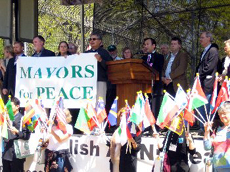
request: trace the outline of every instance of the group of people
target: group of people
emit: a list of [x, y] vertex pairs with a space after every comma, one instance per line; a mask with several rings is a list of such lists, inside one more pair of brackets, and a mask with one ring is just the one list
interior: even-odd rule
[[[165, 44], [161, 45], [162, 55], [156, 51], [156, 41], [152, 38], [145, 38], [143, 44], [143, 61], [152, 68], [159, 73], [159, 79], [154, 81], [152, 99], [152, 109], [156, 119], [159, 112], [164, 89], [174, 97], [177, 89], [178, 82], [185, 91], [188, 87], [187, 78], [187, 69], [189, 58], [188, 54], [182, 50], [182, 41], [178, 36], [171, 39], [170, 51], [168, 51], [169, 46]], [[209, 102], [210, 102], [216, 72], [219, 71], [220, 75], [219, 80], [223, 80], [224, 76], [230, 76], [230, 40], [225, 41], [225, 51], [227, 55], [222, 62], [219, 58], [218, 51], [218, 46], [213, 42], [213, 38], [211, 32], [203, 32], [200, 37], [200, 43], [204, 50], [201, 55], [199, 64], [197, 67], [197, 72], [199, 75], [202, 88]], [[109, 82], [107, 74], [107, 67], [106, 62], [115, 60], [119, 60], [132, 58], [131, 48], [125, 47], [122, 52], [122, 57], [118, 57], [117, 53], [117, 49], [115, 45], [110, 45], [107, 50], [103, 48], [102, 36], [95, 32], [90, 35], [89, 42], [91, 48], [84, 53], [96, 52], [95, 57], [98, 62], [97, 81], [97, 96], [103, 97], [106, 102], [107, 109], [108, 111], [116, 95], [115, 86]], [[211, 149], [213, 144], [214, 152], [214, 166], [216, 171], [228, 171], [230, 168], [229, 150], [230, 146], [229, 140], [230, 128], [230, 102], [224, 102], [219, 109], [219, 116], [223, 125], [216, 130], [211, 129], [213, 123], [207, 123], [204, 125], [200, 124], [201, 130], [205, 131], [204, 144], [206, 149]], [[190, 134], [184, 131], [181, 136], [169, 131], [162, 145], [159, 141], [158, 146], [160, 150], [166, 152], [171, 166], [171, 171], [189, 171], [188, 162], [188, 153], [195, 154], [195, 148], [193, 140]], [[5, 59], [1, 61], [0, 69], [3, 82], [2, 87], [2, 96], [12, 95], [14, 98], [15, 88], [15, 81], [17, 58], [24, 55], [22, 42], [15, 42], [13, 47], [7, 45], [4, 49], [4, 55]], [[46, 171], [50, 171], [55, 170], [60, 167], [62, 172], [66, 161], [63, 155], [67, 155], [66, 148], [68, 147], [66, 143], [69, 137], [73, 134], [73, 130], [69, 128], [67, 135], [60, 131], [56, 131], [58, 128], [53, 127], [51, 131], [51, 137], [48, 149]], [[22, 164], [16, 160], [11, 140], [18, 139], [28, 139], [29, 132], [25, 129], [19, 132], [19, 126], [16, 120], [13, 124], [14, 128], [8, 132], [13, 136], [4, 142], [6, 146], [3, 155], [3, 167], [4, 171], [14, 171], [14, 167], [18, 169], [15, 171], [22, 171], [24, 167], [17, 167], [13, 164]], [[136, 171], [136, 156], [139, 149], [141, 137], [133, 139], [131, 143], [132, 151], [127, 153], [125, 147], [120, 147], [120, 154], [118, 159], [111, 157], [112, 163], [119, 159], [120, 168], [114, 170], [127, 171]], [[35, 52], [31, 57], [40, 57], [55, 56], [55, 53], [44, 48], [45, 40], [42, 36], [34, 36], [33, 43]], [[58, 56], [66, 56], [77, 53], [77, 46], [73, 44], [62, 41], [58, 47], [59, 52]], [[117, 144], [115, 135], [112, 141], [111, 148]], [[18, 107], [20, 101], [13, 102], [13, 106]], [[200, 113], [206, 118], [201, 108]], [[154, 134], [155, 139], [159, 137], [155, 132]], [[210, 131], [214, 131], [211, 138]], [[11, 158], [7, 158], [8, 152]], [[56, 163], [51, 162], [54, 158]], [[15, 111], [15, 115], [20, 112]]]
[[[45, 165], [44, 172], [55, 171], [71, 171], [72, 167], [69, 160], [69, 144], [68, 140], [73, 134], [73, 129], [72, 125], [68, 124], [72, 121], [72, 117], [68, 109], [64, 109], [63, 112], [66, 117], [66, 132], [61, 131], [57, 126], [56, 118], [54, 121], [47, 122], [47, 126], [50, 126], [50, 130], [46, 128], [39, 125], [39, 129], [43, 136], [35, 132], [36, 137], [41, 137], [39, 143], [32, 143], [37, 145], [37, 149], [40, 153], [41, 149], [45, 149]], [[10, 125], [8, 125], [8, 137], [3, 139], [2, 161], [3, 167], [3, 172], [24, 172], [24, 166], [25, 158], [17, 157], [15, 150], [15, 140], [29, 140], [32, 132], [28, 128], [27, 124], [23, 125], [23, 115], [19, 112], [20, 104], [20, 100], [15, 97], [13, 97], [11, 103], [14, 116], [14, 121], [11, 122], [10, 119], [7, 119], [7, 123], [13, 123]], [[36, 166], [38, 161], [38, 154], [35, 159], [30, 166], [30, 171], [32, 167], [32, 171], [36, 170]], [[41, 145], [38, 144], [41, 142]]]

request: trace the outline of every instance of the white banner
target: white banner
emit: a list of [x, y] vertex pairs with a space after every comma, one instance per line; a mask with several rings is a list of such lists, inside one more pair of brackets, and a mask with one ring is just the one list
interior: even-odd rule
[[[109, 172], [109, 161], [110, 157], [109, 148], [105, 143], [105, 138], [98, 136], [75, 135], [71, 137], [69, 144], [70, 144], [70, 151], [72, 155], [70, 160], [73, 167], [73, 172]], [[138, 172], [143, 170], [143, 168], [145, 172], [152, 172], [152, 168], [154, 163], [156, 163], [156, 168], [159, 167], [160, 163], [157, 159], [157, 149], [156, 140], [151, 137], [142, 137], [141, 149], [138, 154], [137, 169]], [[189, 155], [190, 172], [205, 172], [205, 159], [210, 157], [210, 151], [205, 151], [203, 147], [203, 138], [199, 139], [194, 139], [194, 141], [197, 152], [194, 156]], [[33, 156], [26, 158], [26, 161], [24, 165], [26, 171], [29, 169], [33, 160]], [[44, 165], [43, 165], [36, 164], [36, 171], [44, 171]], [[212, 167], [210, 167], [206, 172], [211, 172]], [[0, 162], [0, 172], [2, 168], [2, 162]], [[155, 171], [159, 171], [157, 168]]]
[[94, 104], [96, 102], [97, 70], [97, 61], [93, 53], [84, 53], [79, 55], [71, 55], [66, 58], [62, 57], [20, 57], [17, 61], [16, 87], [15, 96], [20, 99], [22, 108], [24, 107], [27, 99], [34, 99], [39, 97], [43, 100], [43, 104], [48, 108], [51, 108], [56, 97], [62, 95], [65, 99], [64, 103], [66, 108], [80, 108], [84, 103], [85, 105], [87, 99], [92, 99]]
[[[71, 137], [70, 144], [70, 151], [72, 155], [71, 161], [72, 167], [73, 165], [74, 172], [109, 172], [109, 161], [110, 157], [108, 145], [107, 147], [103, 138], [99, 136], [84, 136], [84, 135], [80, 137]], [[141, 171], [150, 172], [152, 171], [153, 165], [155, 162], [159, 165], [159, 161], [157, 161], [157, 148], [156, 139], [149, 137], [142, 137], [141, 149], [138, 154], [137, 159], [138, 157], [137, 166], [137, 171]], [[194, 156], [189, 155], [190, 172], [201, 172], [205, 171], [205, 159], [210, 156], [210, 151], [205, 151], [203, 147], [203, 140], [194, 139], [197, 152]], [[163, 141], [163, 139], [160, 140]], [[155, 170], [158, 171], [158, 169]]]

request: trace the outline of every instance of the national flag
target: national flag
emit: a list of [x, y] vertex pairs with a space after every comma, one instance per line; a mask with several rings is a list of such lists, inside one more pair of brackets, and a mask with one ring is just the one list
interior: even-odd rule
[[189, 111], [188, 109], [188, 105], [187, 105], [184, 111], [184, 117], [183, 115], [184, 120], [185, 120], [191, 125], [189, 126], [193, 126], [194, 121], [195, 123], [194, 110]]
[[35, 110], [32, 105], [30, 101], [28, 101], [25, 106], [25, 109], [24, 114], [25, 112], [23, 119], [23, 123], [22, 121], [23, 125], [27, 123], [34, 115], [35, 114]]
[[107, 116], [105, 108], [105, 104], [103, 98], [99, 98], [96, 109], [97, 113], [97, 119], [100, 125], [102, 123]]
[[178, 87], [174, 101], [175, 101], [178, 106], [180, 110], [183, 110], [186, 106], [188, 103], [188, 97], [184, 90], [183, 89], [179, 84]]
[[180, 135], [182, 134], [184, 129], [184, 124], [183, 113], [182, 111], [179, 115], [174, 118], [173, 119], [173, 120], [168, 123], [165, 127], [167, 128], [173, 132], [179, 135]]
[[7, 126], [6, 113], [4, 116], [4, 122], [2, 127], [1, 136], [7, 139], [8, 139], [8, 131]]
[[131, 115], [129, 121], [135, 123], [138, 127], [139, 125], [143, 120], [142, 116], [142, 112], [144, 111], [143, 101], [140, 96], [143, 96], [139, 94], [141, 93], [138, 93], [133, 109], [131, 111]]
[[208, 101], [201, 87], [200, 80], [199, 81], [199, 76], [197, 76], [193, 85], [193, 87], [191, 91], [191, 93], [189, 97], [189, 101], [188, 110], [191, 111], [194, 109], [195, 109], [208, 103]]
[[13, 121], [14, 121], [15, 118], [14, 117], [13, 108], [12, 110], [11, 100], [9, 99], [6, 105], [6, 106], [10, 120]]
[[156, 122], [155, 117], [154, 119], [154, 115], [150, 107], [149, 101], [147, 96], [146, 94], [145, 105], [144, 106], [145, 110], [145, 114], [151, 126], [155, 124]]
[[27, 124], [27, 128], [32, 132], [33, 132], [38, 124], [39, 115], [38, 117], [38, 115], [34, 115], [31, 119], [28, 120], [26, 124]]
[[118, 98], [117, 96], [114, 100], [108, 115], [108, 120], [111, 126], [113, 126], [117, 125], [117, 109], [118, 111], [117, 106]]
[[64, 108], [63, 97], [60, 97], [58, 103], [57, 107], [56, 108], [56, 114], [57, 128], [59, 129], [65, 134], [67, 133], [66, 124], [67, 126], [66, 116], [64, 110]]
[[218, 87], [218, 73], [216, 73], [216, 77], [214, 83], [212, 96], [210, 104], [210, 111], [212, 111], [215, 107], [217, 95]]
[[170, 96], [167, 92], [166, 92], [163, 98], [163, 99], [160, 109], [156, 124], [161, 128], [163, 129], [172, 119], [176, 114], [179, 110], [179, 108], [176, 104], [176, 103]]
[[[189, 110], [191, 111], [188, 110], [189, 106], [189, 103], [190, 99], [187, 100], [188, 102], [184, 110], [184, 112], [183, 116], [184, 120], [188, 122], [192, 127], [194, 122], [195, 122], [194, 111], [195, 110]], [[191, 93], [189, 88], [189, 91], [187, 93], [187, 97], [189, 98]]]
[[4, 116], [3, 115], [5, 111], [4, 103], [0, 95], [0, 126], [3, 124], [4, 120]]
[[88, 124], [90, 120], [90, 119], [87, 114], [84, 108], [82, 107], [81, 107], [79, 112], [78, 117], [77, 119], [74, 127], [77, 129], [78, 129], [83, 132], [87, 134], [91, 133], [90, 132], [89, 126]]
[[96, 111], [91, 102], [88, 102], [86, 106], [86, 110], [85, 108], [87, 114], [90, 119], [88, 123], [90, 129], [92, 132], [93, 128], [94, 128], [99, 125], [99, 124], [96, 117]]
[[214, 108], [212, 112], [213, 114], [216, 110], [217, 111], [218, 108], [223, 101], [227, 101], [229, 99], [228, 86], [228, 82], [226, 78], [224, 81], [225, 82], [223, 82], [217, 98], [216, 101], [215, 107]]
[[0, 114], [3, 114], [5, 112], [5, 108], [3, 100], [1, 96], [0, 97]]
[[126, 112], [127, 111], [123, 112], [121, 119], [120, 125], [118, 131], [119, 129], [118, 133], [120, 134], [120, 142], [122, 146], [126, 144], [124, 143], [126, 143], [128, 139], [127, 134], [127, 127], [126, 116]]

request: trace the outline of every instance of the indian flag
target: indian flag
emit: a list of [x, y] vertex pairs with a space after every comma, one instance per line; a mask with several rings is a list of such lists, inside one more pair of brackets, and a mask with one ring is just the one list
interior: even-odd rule
[[166, 92], [163, 98], [163, 99], [160, 109], [156, 124], [162, 129], [172, 120], [175, 115], [179, 110], [179, 108], [176, 103], [167, 92]]

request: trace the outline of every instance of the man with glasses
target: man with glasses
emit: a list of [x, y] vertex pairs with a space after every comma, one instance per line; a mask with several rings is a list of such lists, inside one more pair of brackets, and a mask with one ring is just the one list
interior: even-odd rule
[[97, 99], [98, 101], [98, 97], [103, 97], [104, 100], [106, 100], [106, 95], [108, 78], [107, 73], [107, 67], [106, 62], [108, 61], [112, 61], [112, 58], [106, 50], [102, 48], [102, 36], [98, 33], [94, 32], [90, 35], [89, 42], [91, 48], [88, 52], [87, 50], [86, 53], [90, 53], [94, 52], [98, 54], [95, 54], [95, 58], [96, 58], [98, 62], [97, 75]]

